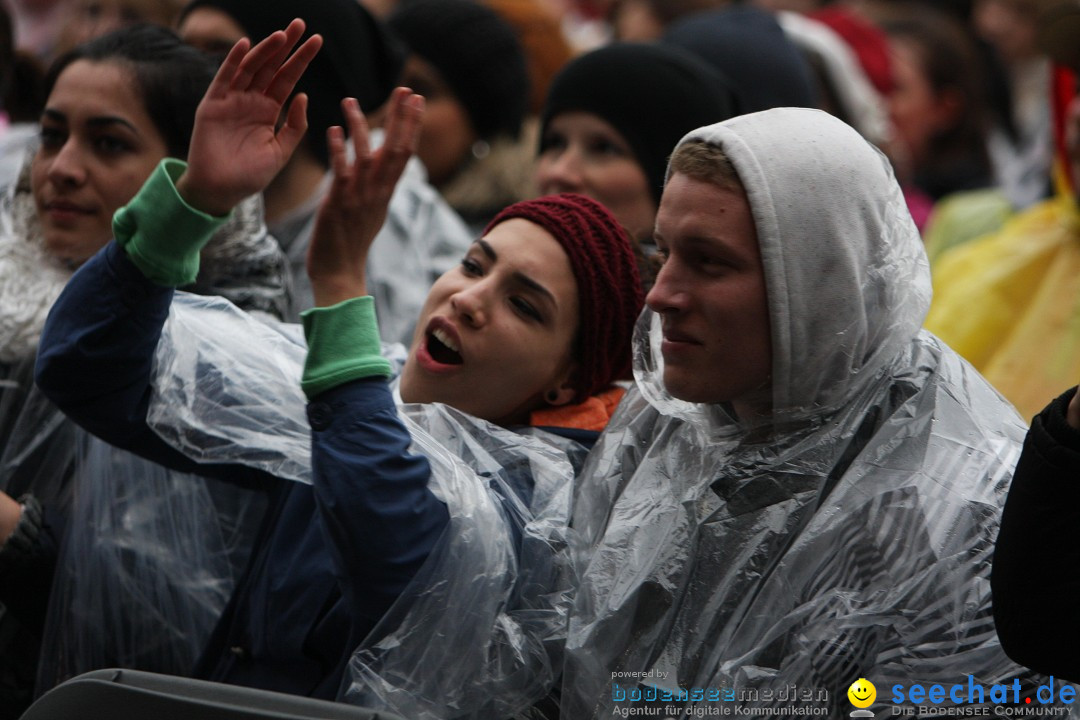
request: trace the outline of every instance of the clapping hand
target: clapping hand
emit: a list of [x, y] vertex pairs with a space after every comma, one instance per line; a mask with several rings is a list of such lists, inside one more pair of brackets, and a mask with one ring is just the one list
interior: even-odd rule
[[328, 143], [333, 173], [332, 185], [319, 211], [307, 259], [307, 268], [317, 306], [327, 306], [366, 294], [366, 260], [372, 243], [386, 218], [391, 196], [408, 160], [417, 148], [424, 105], [424, 99], [407, 88], [397, 88], [390, 97], [383, 144], [376, 151], [371, 151], [368, 125], [356, 100], [347, 98], [342, 104], [352, 142], [355, 157], [351, 164], [347, 158], [344, 131], [340, 126], [328, 130]]
[[224, 216], [243, 199], [262, 191], [284, 166], [299, 143], [307, 127], [306, 115], [307, 97], [301, 93], [290, 104], [283, 124], [279, 124], [283, 109], [297, 82], [321, 46], [321, 36], [313, 36], [292, 52], [304, 32], [305, 24], [297, 18], [283, 31], [276, 31], [253, 47], [245, 37], [236, 43], [217, 72], [197, 110], [186, 171], [177, 182], [177, 189], [188, 204], [211, 215]]

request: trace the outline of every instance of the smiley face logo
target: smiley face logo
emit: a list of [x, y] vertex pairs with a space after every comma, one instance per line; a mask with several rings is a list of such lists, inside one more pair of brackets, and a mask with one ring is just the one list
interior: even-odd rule
[[853, 706], [857, 708], [867, 708], [876, 700], [876, 688], [871, 682], [864, 678], [860, 678], [851, 685], [848, 690], [848, 697]]

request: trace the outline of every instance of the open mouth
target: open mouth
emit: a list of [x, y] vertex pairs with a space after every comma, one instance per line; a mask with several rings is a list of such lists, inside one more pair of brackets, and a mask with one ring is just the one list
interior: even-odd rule
[[432, 359], [439, 363], [449, 365], [459, 365], [464, 362], [458, 348], [451, 337], [441, 329], [436, 328], [427, 333], [427, 349]]

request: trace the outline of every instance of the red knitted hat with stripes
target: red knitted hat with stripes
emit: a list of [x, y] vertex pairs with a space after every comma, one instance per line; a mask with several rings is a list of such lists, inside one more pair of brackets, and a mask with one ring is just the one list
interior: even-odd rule
[[635, 256], [629, 236], [607, 209], [592, 199], [579, 194], [563, 193], [517, 203], [505, 208], [487, 225], [484, 235], [496, 225], [511, 218], [522, 218], [542, 227], [558, 241], [569, 258], [577, 284], [580, 317], [577, 346], [578, 366], [574, 384], [576, 392], [574, 402], [581, 402], [607, 387], [616, 379], [629, 377], [631, 361], [631, 340], [635, 322], [643, 307], [644, 295]]

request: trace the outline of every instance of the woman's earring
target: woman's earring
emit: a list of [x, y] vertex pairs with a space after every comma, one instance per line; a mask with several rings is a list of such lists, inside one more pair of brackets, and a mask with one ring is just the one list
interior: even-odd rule
[[490, 152], [490, 146], [485, 140], [478, 140], [472, 145], [471, 150], [472, 154], [475, 159], [480, 160], [486, 157]]
[[548, 391], [545, 395], [545, 400], [550, 404], [555, 404], [559, 399], [559, 394], [557, 390], [552, 389]]

